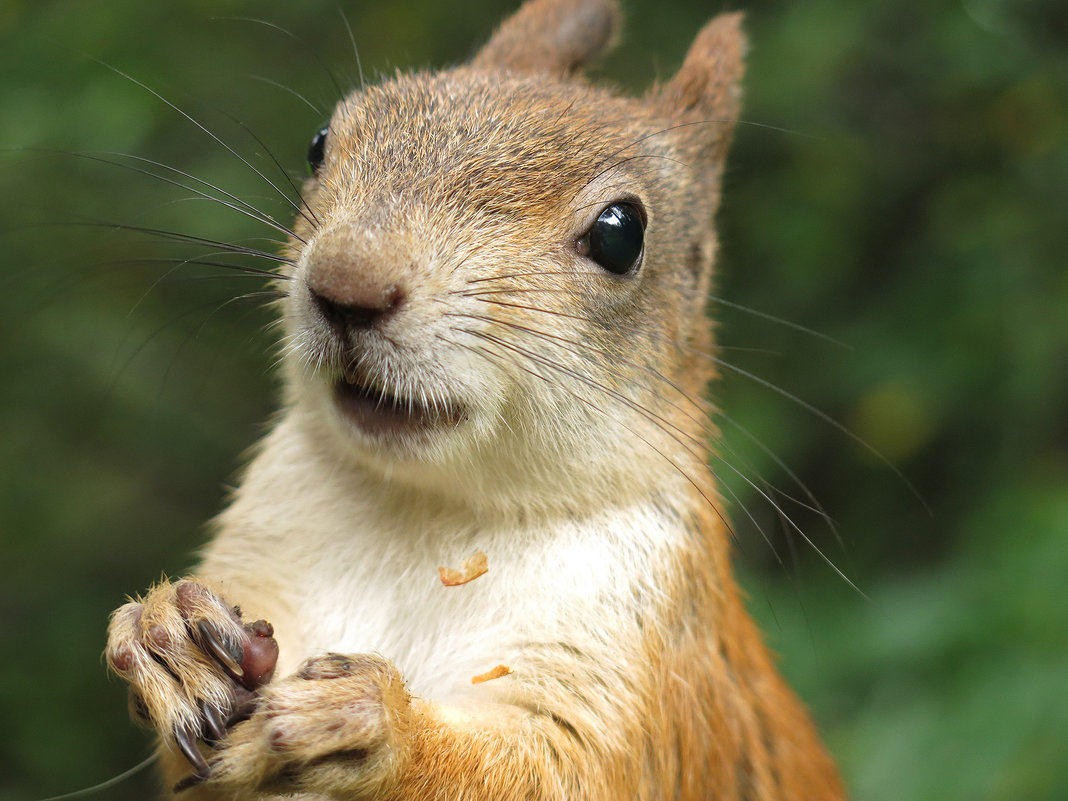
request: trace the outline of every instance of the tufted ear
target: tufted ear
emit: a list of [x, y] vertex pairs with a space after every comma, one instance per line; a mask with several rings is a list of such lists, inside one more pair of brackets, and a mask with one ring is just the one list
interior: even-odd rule
[[532, 73], [547, 73], [566, 76], [571, 74], [607, 49], [619, 27], [620, 14], [616, 0], [528, 0], [519, 10], [503, 22], [490, 40], [471, 61], [474, 67]]
[[677, 74], [665, 85], [655, 90], [655, 99], [669, 116], [682, 122], [710, 122], [708, 126], [694, 126], [694, 134], [704, 139], [706, 148], [711, 146], [716, 156], [723, 156], [741, 109], [741, 82], [745, 69], [744, 59], [748, 45], [742, 29], [742, 13], [730, 13], [716, 16], [699, 32]]

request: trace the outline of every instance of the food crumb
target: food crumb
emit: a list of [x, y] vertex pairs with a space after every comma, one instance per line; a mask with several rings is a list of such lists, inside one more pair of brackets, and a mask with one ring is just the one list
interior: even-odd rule
[[485, 553], [479, 551], [473, 556], [461, 562], [460, 569], [442, 567], [438, 568], [440, 580], [444, 586], [459, 586], [470, 582], [484, 574], [488, 571], [488, 561]]
[[513, 673], [512, 668], [504, 665], [498, 665], [487, 672], [474, 676], [471, 680], [471, 684], [478, 684], [505, 676]]

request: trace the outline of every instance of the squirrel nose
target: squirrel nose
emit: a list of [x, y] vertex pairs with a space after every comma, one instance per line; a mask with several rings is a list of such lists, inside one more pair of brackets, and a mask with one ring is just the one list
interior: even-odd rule
[[403, 290], [395, 284], [376, 287], [361, 287], [358, 292], [351, 291], [338, 294], [309, 284], [309, 290], [314, 306], [322, 317], [340, 337], [357, 330], [366, 330], [387, 319], [403, 304], [405, 297]]
[[347, 224], [322, 230], [305, 254], [304, 279], [312, 310], [340, 337], [380, 326], [397, 313], [408, 297], [409, 285], [404, 263], [394, 239], [384, 234], [369, 236], [365, 226]]

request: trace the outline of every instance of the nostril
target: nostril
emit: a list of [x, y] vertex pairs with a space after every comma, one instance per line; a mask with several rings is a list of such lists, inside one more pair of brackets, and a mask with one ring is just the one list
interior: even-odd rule
[[328, 324], [339, 334], [345, 334], [351, 331], [368, 329], [391, 316], [404, 301], [404, 292], [394, 284], [372, 293], [363, 293], [358, 297], [351, 297], [341, 300], [328, 296], [309, 286], [310, 294], [316, 309]]

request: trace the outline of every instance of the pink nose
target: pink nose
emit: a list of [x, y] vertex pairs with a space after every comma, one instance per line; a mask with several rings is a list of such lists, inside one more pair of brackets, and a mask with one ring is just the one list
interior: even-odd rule
[[361, 236], [351, 226], [324, 232], [311, 246], [306, 263], [305, 281], [314, 307], [326, 322], [340, 335], [370, 328], [385, 321], [405, 303], [407, 293], [397, 267], [393, 262], [397, 254], [384, 255], [373, 248], [373, 242]]

